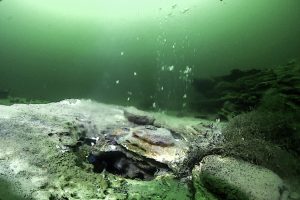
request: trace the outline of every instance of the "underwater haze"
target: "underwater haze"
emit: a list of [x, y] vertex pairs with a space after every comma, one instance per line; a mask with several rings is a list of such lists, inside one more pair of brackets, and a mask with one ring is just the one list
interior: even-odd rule
[[107, 199], [130, 200], [140, 199], [161, 200], [300, 200], [300, 0], [94, 0], [0, 0], [0, 200], [40, 200]]
[[253, 0], [249, 1], [235, 0], [168, 0], [164, 1], [154, 0], [93, 0], [89, 1], [79, 0], [1, 0], [0, 5], [0, 90], [8, 90], [13, 96], [50, 101], [56, 101], [68, 98], [89, 98], [104, 102], [131, 105], [143, 108], [180, 109], [188, 106], [198, 98], [192, 84], [194, 78], [206, 78], [227, 74], [233, 69], [244, 70], [254, 68], [261, 69], [283, 65], [300, 56], [300, 0]]

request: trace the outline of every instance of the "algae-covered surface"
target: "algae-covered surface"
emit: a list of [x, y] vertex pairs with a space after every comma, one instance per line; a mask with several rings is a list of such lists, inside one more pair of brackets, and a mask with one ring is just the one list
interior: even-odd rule
[[101, 137], [102, 132], [107, 130], [107, 128], [121, 127], [128, 127], [133, 126], [131, 122], [127, 121], [123, 114], [121, 107], [100, 104], [88, 101], [71, 100], [58, 103], [47, 104], [27, 105], [1, 106], [0, 118], [1, 136], [0, 157], [1, 197], [3, 200], [10, 199], [190, 199], [192, 195], [187, 183], [182, 181], [177, 177], [171, 173], [162, 173], [156, 176], [151, 180], [129, 179], [110, 173], [105, 170], [100, 173], [93, 173], [93, 165], [90, 164], [87, 157], [92, 150], [93, 146], [85, 144], [78, 146], [78, 141], [83, 137]]
[[[288, 177], [280, 176], [269, 170], [235, 158], [227, 157], [233, 155], [232, 150], [226, 151], [222, 129], [227, 123], [187, 117], [179, 118], [162, 114], [141, 111], [131, 107], [108, 105], [87, 100], [77, 100], [73, 99], [50, 104], [17, 104], [10, 106], [0, 106], [0, 178], [1, 200], [12, 199], [56, 200], [65, 199], [125, 199], [179, 199], [232, 199], [269, 199], [276, 194], [278, 198], [287, 198], [292, 199], [297, 196], [297, 184], [291, 185]], [[297, 169], [288, 169], [297, 175]], [[226, 157], [210, 156], [215, 154], [220, 154]], [[274, 186], [274, 180], [278, 183], [278, 187]], [[263, 186], [264, 190], [262, 193], [259, 185]], [[253, 197], [252, 193], [262, 194]], [[253, 185], [254, 180], [259, 182]]]
[[[202, 120], [198, 118], [168, 116], [161, 113], [145, 112], [136, 109], [99, 103], [88, 100], [66, 100], [57, 103], [43, 104], [17, 104], [10, 106], [0, 106], [0, 199], [22, 200], [99, 199], [198, 199], [208, 200], [221, 199], [252, 199], [265, 200], [280, 199], [295, 200], [299, 199], [299, 159], [296, 154], [291, 151], [295, 146], [289, 146], [289, 151], [279, 147], [276, 143], [283, 141], [273, 140], [272, 136], [261, 138], [263, 134], [280, 130], [277, 122], [256, 113], [248, 113], [237, 117], [228, 123], [221, 123], [217, 121]], [[134, 117], [129, 120], [127, 112]], [[291, 144], [287, 139], [283, 145]], [[139, 123], [146, 122], [145, 126]]]

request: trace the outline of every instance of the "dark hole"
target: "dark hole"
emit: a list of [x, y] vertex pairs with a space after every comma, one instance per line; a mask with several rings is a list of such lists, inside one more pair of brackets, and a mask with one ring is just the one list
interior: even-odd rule
[[117, 175], [127, 178], [134, 179], [148, 180], [152, 180], [154, 177], [155, 172], [159, 169], [151, 165], [145, 165], [144, 163], [140, 163], [129, 158], [122, 152], [118, 151], [112, 151], [110, 152], [103, 152], [98, 155], [95, 155], [91, 154], [88, 156], [88, 160], [94, 167], [94, 169], [93, 169], [95, 173], [101, 173], [104, 169], [108, 172]]
[[94, 139], [87, 138], [83, 138], [84, 143], [90, 146], [92, 146], [92, 142], [94, 144], [96, 144], [97, 141]]
[[83, 143], [82, 141], [78, 141], [76, 144], [77, 147], [81, 146]]
[[171, 131], [172, 136], [176, 139], [178, 139], [182, 140], [184, 138], [180, 135], [182, 134], [176, 133], [178, 132]]
[[142, 180], [144, 179], [144, 174], [142, 173], [138, 173], [137, 175], [137, 179], [138, 178]]

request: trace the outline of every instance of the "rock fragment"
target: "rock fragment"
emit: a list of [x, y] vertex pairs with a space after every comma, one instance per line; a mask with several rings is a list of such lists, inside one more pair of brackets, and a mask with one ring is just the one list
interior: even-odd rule
[[125, 116], [128, 120], [129, 121], [138, 125], [153, 125], [155, 120], [155, 119], [149, 116], [138, 114], [126, 111], [124, 111], [124, 114]]
[[286, 193], [286, 189], [281, 178], [270, 170], [230, 157], [224, 157], [213, 155], [211, 155], [204, 158], [199, 165], [196, 166], [193, 170], [193, 182], [196, 189], [196, 198], [204, 196], [216, 197], [215, 199], [222, 196], [222, 199], [265, 200], [281, 199], [282, 194]]

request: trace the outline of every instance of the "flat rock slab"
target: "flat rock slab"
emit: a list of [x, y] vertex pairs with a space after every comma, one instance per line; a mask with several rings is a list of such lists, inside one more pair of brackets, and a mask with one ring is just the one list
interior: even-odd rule
[[199, 189], [196, 195], [202, 196], [206, 192], [202, 190], [204, 185], [207, 189], [217, 197], [222, 197], [222, 199], [261, 200], [278, 200], [280, 199], [285, 190], [282, 179], [270, 170], [230, 157], [224, 157], [213, 155], [211, 155], [204, 158], [199, 165], [196, 166], [193, 170], [193, 177], [195, 188]]
[[170, 131], [164, 128], [147, 127], [143, 126], [133, 128], [129, 129], [128, 134], [123, 135], [116, 140], [118, 144], [119, 144], [128, 150], [135, 153], [140, 155], [154, 160], [161, 163], [168, 165], [171, 169], [176, 170], [177, 166], [182, 164], [182, 163], [187, 156], [188, 149], [188, 144], [182, 140], [176, 139], [173, 137]]

